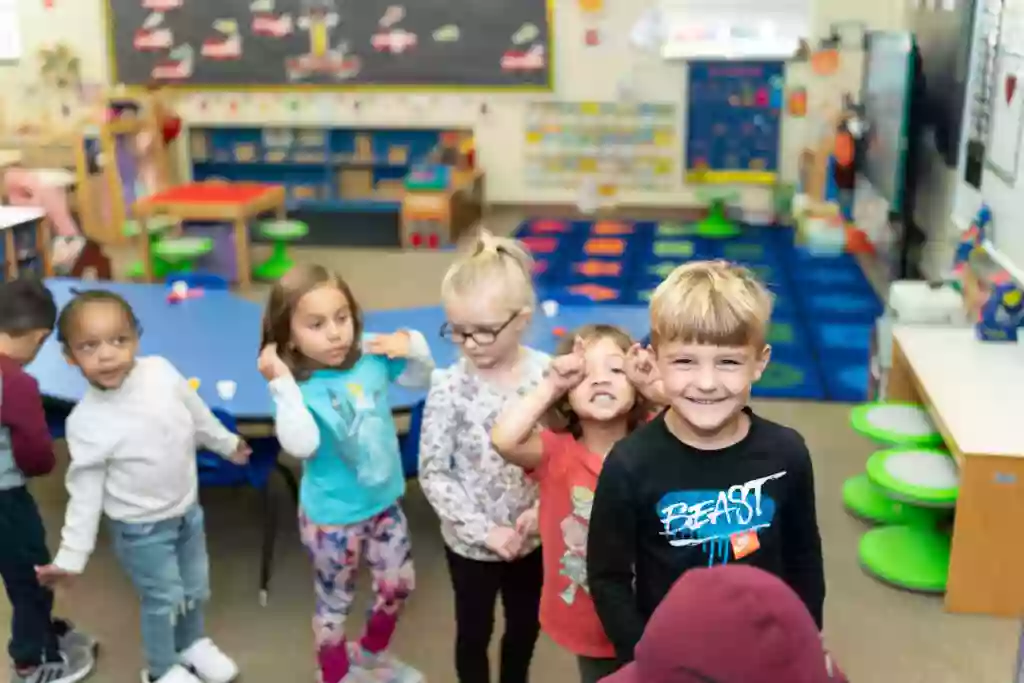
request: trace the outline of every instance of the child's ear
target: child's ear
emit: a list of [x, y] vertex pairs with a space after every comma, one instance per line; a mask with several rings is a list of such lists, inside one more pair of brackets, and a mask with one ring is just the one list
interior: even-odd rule
[[771, 353], [771, 346], [766, 344], [758, 354], [755, 361], [756, 367], [753, 381], [759, 381], [770, 361]]

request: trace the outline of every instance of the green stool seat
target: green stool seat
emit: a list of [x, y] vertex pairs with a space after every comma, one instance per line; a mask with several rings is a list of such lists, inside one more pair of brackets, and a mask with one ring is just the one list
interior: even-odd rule
[[182, 237], [173, 239], [162, 240], [153, 246], [153, 253], [155, 257], [164, 261], [167, 265], [170, 272], [184, 273], [193, 272], [195, 265], [195, 261], [199, 258], [212, 252], [214, 247], [213, 239], [208, 237]]
[[273, 242], [272, 253], [268, 259], [254, 268], [253, 273], [255, 278], [263, 280], [277, 280], [288, 272], [295, 265], [287, 250], [287, 243], [300, 239], [308, 234], [309, 229], [307, 224], [301, 221], [284, 219], [262, 221], [258, 226], [259, 235]]
[[866, 470], [868, 478], [888, 496], [895, 500], [917, 506], [943, 509], [954, 508], [958, 494], [959, 473], [955, 461], [948, 453], [934, 449], [908, 447], [877, 451], [868, 460]]
[[941, 520], [941, 512], [934, 509], [909, 505], [889, 497], [864, 474], [849, 478], [845, 481], [842, 488], [843, 503], [848, 512], [859, 519], [877, 525], [900, 525], [921, 528], [935, 528]]
[[[167, 274], [168, 270], [166, 263], [152, 255], [154, 245], [161, 241], [165, 233], [177, 226], [177, 220], [171, 217], [163, 215], [158, 215], [147, 219], [146, 224], [150, 244], [154, 275], [159, 278]], [[134, 219], [126, 221], [122, 227], [122, 233], [125, 237], [134, 238], [140, 234], [141, 229], [140, 222]], [[140, 279], [144, 277], [144, 268], [141, 261], [134, 261], [125, 272], [127, 277], [133, 279]]]
[[858, 551], [860, 563], [868, 573], [884, 582], [903, 589], [927, 593], [945, 593], [948, 580], [951, 540], [949, 535], [938, 531], [905, 526], [891, 526], [868, 531], [861, 538]]
[[895, 402], [877, 402], [864, 404], [854, 408], [851, 413], [851, 424], [854, 430], [878, 442], [886, 444], [935, 447], [943, 445], [943, 438], [923, 407], [915, 404]]

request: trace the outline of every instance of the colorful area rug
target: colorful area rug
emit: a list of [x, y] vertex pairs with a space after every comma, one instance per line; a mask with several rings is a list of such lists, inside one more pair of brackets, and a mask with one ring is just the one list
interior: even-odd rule
[[882, 304], [854, 259], [848, 255], [830, 257], [814, 256], [795, 243], [793, 230], [777, 227], [743, 227], [737, 235], [720, 240], [696, 236], [692, 225], [668, 222], [622, 221], [583, 221], [538, 218], [523, 222], [515, 235], [531, 249], [537, 261], [536, 278], [540, 299], [576, 304], [610, 304], [646, 306], [656, 285], [677, 266], [690, 260], [725, 259], [746, 265], [759, 275], [777, 297], [770, 339], [773, 349], [772, 364], [754, 390], [755, 396], [855, 402], [867, 399], [870, 343], [874, 322], [882, 311]]

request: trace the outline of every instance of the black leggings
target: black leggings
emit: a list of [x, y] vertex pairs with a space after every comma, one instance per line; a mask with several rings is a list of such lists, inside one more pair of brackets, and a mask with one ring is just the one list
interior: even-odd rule
[[459, 683], [490, 683], [488, 648], [493, 631], [496, 599], [500, 591], [505, 619], [505, 629], [501, 644], [500, 683], [527, 683], [530, 664], [539, 631], [539, 605], [543, 579], [542, 556], [540, 549], [512, 562], [493, 562], [468, 559], [445, 549], [455, 597], [456, 631], [455, 661]]

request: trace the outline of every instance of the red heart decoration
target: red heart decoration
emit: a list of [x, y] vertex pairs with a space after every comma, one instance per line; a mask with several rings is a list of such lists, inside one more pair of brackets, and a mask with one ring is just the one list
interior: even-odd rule
[[1010, 104], [1015, 93], [1017, 82], [1017, 76], [1014, 74], [1010, 74], [1006, 76], [1004, 85], [1005, 89], [1006, 104]]

